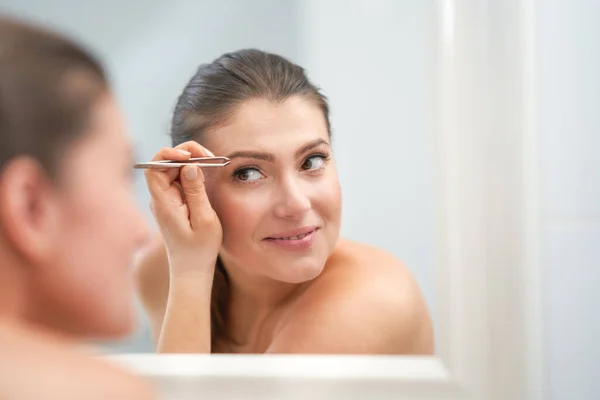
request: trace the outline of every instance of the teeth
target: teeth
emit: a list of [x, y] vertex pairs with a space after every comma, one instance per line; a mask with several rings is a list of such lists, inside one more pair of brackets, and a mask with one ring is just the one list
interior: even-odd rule
[[292, 237], [288, 237], [276, 238], [279, 240], [298, 240], [303, 238], [307, 236], [310, 232], [308, 233]]

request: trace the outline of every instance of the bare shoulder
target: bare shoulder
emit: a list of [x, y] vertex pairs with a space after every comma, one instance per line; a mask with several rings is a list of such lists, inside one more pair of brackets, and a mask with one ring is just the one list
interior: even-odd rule
[[382, 326], [387, 325], [391, 332], [395, 333], [398, 340], [395, 344], [401, 352], [433, 353], [432, 327], [429, 313], [420, 288], [409, 268], [394, 255], [380, 248], [356, 242], [341, 240], [323, 276], [325, 296], [329, 293], [348, 298], [348, 305], [359, 308], [366, 314], [373, 315], [372, 319], [380, 322]]
[[410, 270], [394, 255], [380, 248], [366, 244], [344, 239], [340, 239], [333, 253], [328, 262], [326, 270], [324, 271], [323, 278], [333, 275], [341, 274], [363, 278], [369, 277], [374, 281], [388, 281], [393, 278], [395, 284], [403, 283], [408, 284], [414, 282]]
[[[296, 342], [292, 344], [282, 336], [281, 343], [300, 352], [317, 350], [324, 353], [406, 354], [433, 354], [433, 337], [432, 326], [428, 310], [419, 287], [408, 268], [392, 254], [376, 247], [346, 240], [340, 240], [323, 273], [307, 289], [294, 312], [294, 317], [282, 332]], [[302, 335], [303, 339], [297, 340]]]
[[43, 333], [31, 331], [20, 326], [0, 322], [0, 394], [0, 398], [73, 399], [157, 399], [150, 384], [103, 361], [84, 354], [62, 340]]

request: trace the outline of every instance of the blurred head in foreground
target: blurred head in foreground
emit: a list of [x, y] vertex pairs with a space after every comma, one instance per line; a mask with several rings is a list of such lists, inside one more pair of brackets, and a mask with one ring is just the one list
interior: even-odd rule
[[134, 201], [132, 179], [132, 154], [123, 119], [112, 95], [101, 65], [81, 47], [58, 34], [12, 19], [0, 17], [0, 317], [13, 319], [79, 337], [94, 338], [119, 337], [131, 331], [135, 322], [129, 268], [132, 255], [147, 237], [143, 218]]

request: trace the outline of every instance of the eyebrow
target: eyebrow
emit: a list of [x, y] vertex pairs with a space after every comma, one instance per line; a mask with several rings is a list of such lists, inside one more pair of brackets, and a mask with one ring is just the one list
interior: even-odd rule
[[[274, 162], [276, 158], [274, 154], [266, 152], [250, 151], [236, 151], [227, 156], [229, 159], [240, 158], [250, 158], [257, 159], [269, 162]], [[323, 144], [328, 145], [330, 144], [325, 140], [321, 138], [310, 142], [298, 149], [295, 153], [295, 157], [298, 157], [302, 154], [310, 150]]]

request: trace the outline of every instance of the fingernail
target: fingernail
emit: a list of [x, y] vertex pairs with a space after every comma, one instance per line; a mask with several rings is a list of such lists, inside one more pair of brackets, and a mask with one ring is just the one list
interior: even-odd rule
[[209, 155], [211, 157], [215, 157], [215, 156], [210, 150], [206, 149], [205, 150], [208, 156]]
[[186, 179], [190, 180], [192, 181], [197, 179], [198, 175], [198, 168], [200, 167], [189, 167], [184, 171]]
[[180, 149], [176, 149], [178, 152], [187, 156], [189, 156], [192, 154], [188, 151]]

